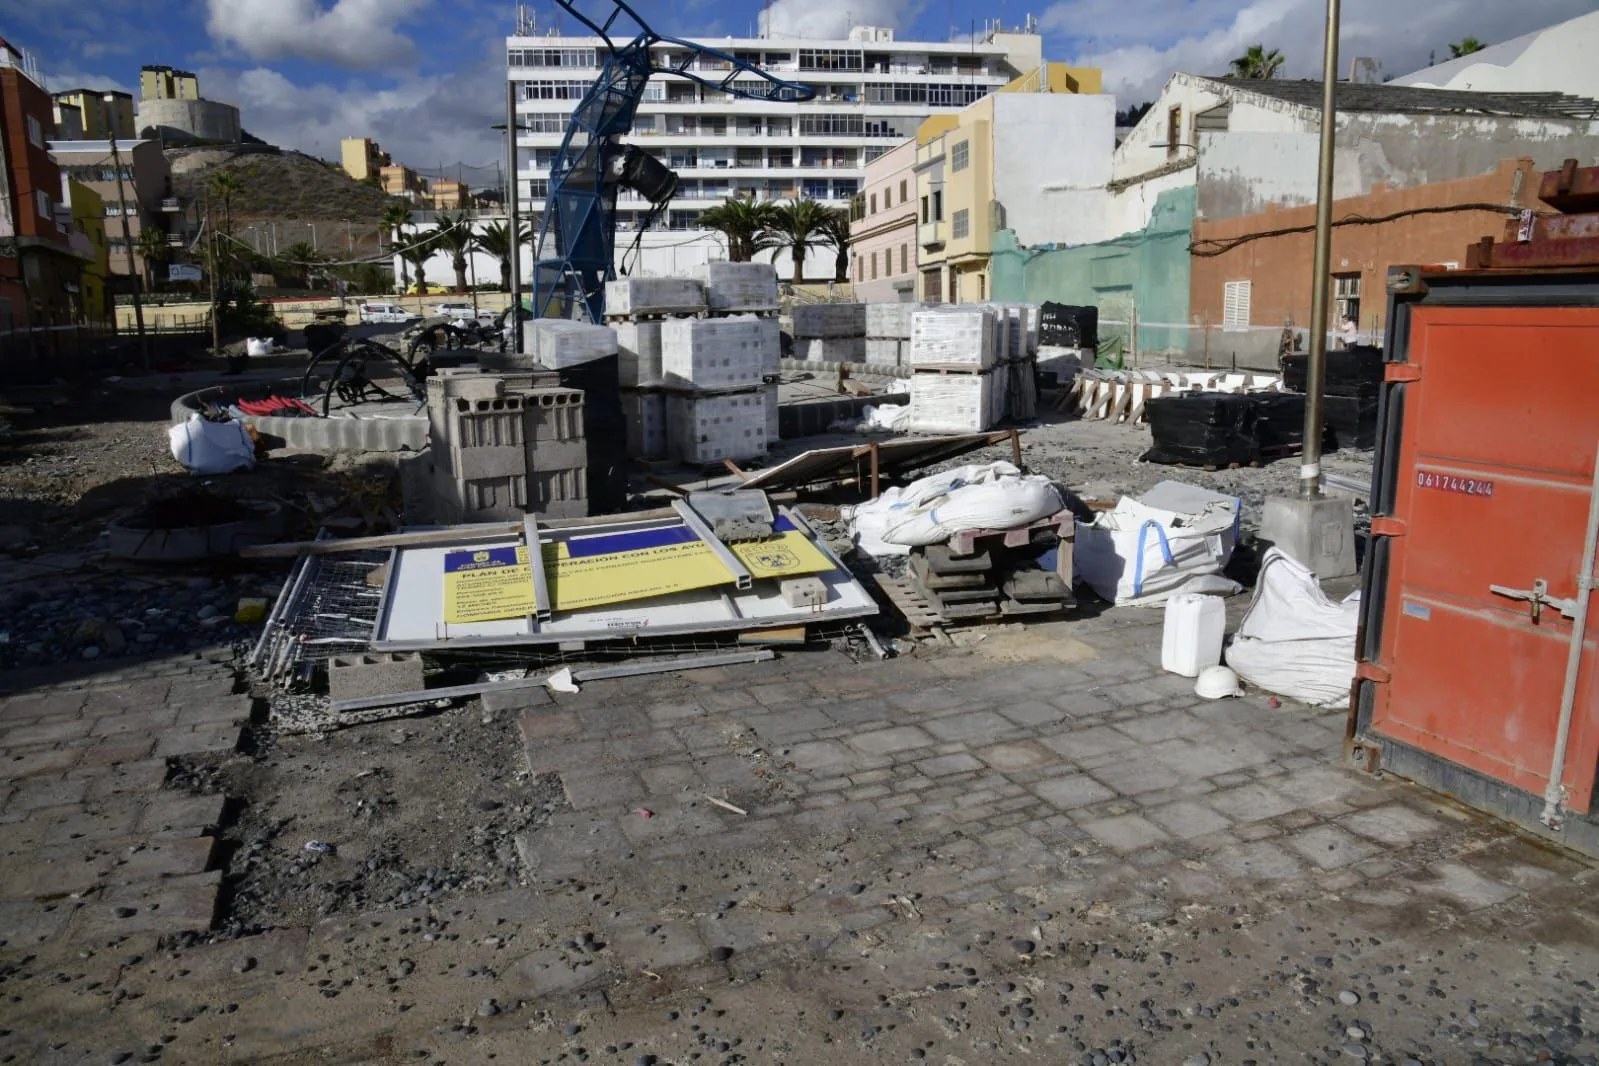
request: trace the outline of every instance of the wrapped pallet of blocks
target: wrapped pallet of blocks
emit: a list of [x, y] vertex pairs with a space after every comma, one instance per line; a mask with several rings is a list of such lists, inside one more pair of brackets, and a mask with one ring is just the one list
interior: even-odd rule
[[866, 305], [859, 303], [796, 304], [793, 313], [793, 334], [796, 339], [807, 338], [857, 338], [866, 336]]
[[621, 394], [623, 410], [627, 425], [627, 448], [629, 457], [647, 459], [660, 459], [668, 456], [666, 393], [651, 389], [624, 389]]
[[934, 433], [957, 433], [980, 432], [993, 425], [993, 374], [986, 373], [914, 373], [910, 380], [910, 428], [913, 432]]
[[606, 319], [673, 314], [696, 314], [706, 308], [704, 284], [699, 279], [671, 277], [630, 277], [606, 282], [605, 315]]
[[699, 268], [699, 278], [704, 286], [707, 308], [713, 314], [728, 314], [746, 312], [776, 312], [778, 308], [778, 293], [775, 267], [768, 263], [742, 262], [710, 262]]
[[760, 385], [765, 375], [778, 373], [780, 366], [780, 341], [776, 319], [743, 315], [716, 319], [674, 319], [661, 323], [661, 377], [668, 386], [681, 388], [712, 389], [746, 388]]
[[708, 465], [727, 460], [745, 460], [764, 455], [767, 450], [768, 425], [767, 402], [762, 390], [758, 388], [735, 393], [707, 394], [695, 392], [671, 392], [666, 399], [668, 443], [673, 457], [689, 465]]
[[862, 336], [851, 337], [795, 338], [793, 352], [795, 359], [801, 362], [840, 363], [862, 363], [867, 361], [867, 340]]
[[617, 354], [617, 333], [612, 328], [568, 319], [536, 319], [524, 324], [525, 347], [543, 367], [560, 370]]
[[967, 370], [988, 370], [996, 360], [996, 335], [995, 316], [991, 309], [980, 306], [965, 306], [913, 312], [909, 366], [913, 369], [946, 367]]
[[620, 320], [612, 322], [617, 338], [618, 372], [622, 387], [643, 387], [662, 383], [661, 335], [663, 322], [659, 320]]

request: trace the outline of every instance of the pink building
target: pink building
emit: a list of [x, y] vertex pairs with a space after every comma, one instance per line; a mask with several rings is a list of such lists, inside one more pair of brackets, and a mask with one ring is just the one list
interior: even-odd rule
[[915, 168], [917, 141], [912, 137], [866, 165], [861, 217], [852, 222], [852, 275], [854, 299], [865, 302], [914, 301], [916, 285], [916, 183]]

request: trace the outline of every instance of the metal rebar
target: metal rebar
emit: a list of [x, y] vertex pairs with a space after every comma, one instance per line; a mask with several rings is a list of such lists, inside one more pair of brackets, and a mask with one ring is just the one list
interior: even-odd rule
[[1320, 495], [1320, 467], [1330, 282], [1331, 232], [1336, 124], [1335, 90], [1337, 77], [1340, 0], [1327, 0], [1323, 76], [1323, 90], [1313, 270], [1313, 284], [1300, 484], [1301, 496], [1314, 498]]

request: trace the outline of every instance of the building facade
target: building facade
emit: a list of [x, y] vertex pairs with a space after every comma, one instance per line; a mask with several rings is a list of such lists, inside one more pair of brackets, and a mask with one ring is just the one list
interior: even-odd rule
[[[696, 226], [700, 213], [732, 196], [774, 201], [806, 197], [842, 209], [862, 190], [867, 164], [911, 136], [930, 113], [958, 111], [1042, 63], [1042, 40], [1035, 32], [994, 32], [958, 42], [895, 41], [891, 30], [857, 26], [846, 39], [730, 38], [702, 42], [783, 78], [815, 86], [817, 97], [801, 104], [748, 100], [665, 75], [651, 79], [627, 138], [679, 173], [679, 191], [656, 225], [663, 231], [641, 237], [642, 273], [664, 273], [726, 254], [714, 238]], [[598, 74], [605, 44], [595, 37], [508, 37], [508, 75], [516, 89], [520, 162], [516, 188], [524, 213], [542, 213], [551, 169], [572, 112]], [[619, 255], [648, 215], [648, 202], [626, 189], [618, 199]], [[819, 248], [805, 270], [809, 276], [832, 277], [832, 250]], [[691, 71], [710, 80], [728, 75], [726, 65], [703, 59]], [[662, 66], [688, 61], [679, 47], [656, 45]]]
[[383, 190], [387, 195], [405, 199], [412, 203], [419, 203], [426, 199], [428, 192], [428, 183], [416, 171], [403, 165], [389, 164], [381, 167], [378, 172]]
[[56, 103], [76, 108], [81, 118], [83, 140], [104, 140], [114, 135], [119, 140], [134, 140], [137, 130], [133, 96], [119, 91], [104, 92], [80, 88], [56, 93], [54, 99]]
[[242, 133], [239, 109], [233, 105], [203, 98], [200, 94], [197, 76], [192, 73], [164, 66], [147, 66], [141, 69], [140, 97], [137, 116], [139, 137], [160, 139], [170, 143], [211, 142], [231, 144], [240, 142]]
[[865, 190], [857, 202], [861, 211], [851, 224], [851, 278], [854, 298], [867, 302], [913, 301], [916, 297], [917, 242], [916, 172], [917, 141], [910, 138], [865, 166]]
[[147, 65], [141, 68], [140, 93], [141, 102], [156, 100], [199, 100], [200, 96], [197, 76], [191, 72], [178, 70], [169, 66]]
[[455, 211], [470, 205], [470, 195], [467, 185], [461, 181], [438, 178], [429, 182], [429, 197], [435, 210], [446, 211]]
[[[1108, 95], [1079, 93], [1070, 87], [1085, 83], [1060, 66], [1058, 76], [1050, 78], [1044, 90], [1000, 91], [966, 108], [955, 116], [935, 116], [923, 124], [917, 139], [918, 266], [921, 298], [927, 301], [978, 302], [994, 298], [989, 263], [997, 231], [1010, 230], [1019, 241], [1036, 243], [1065, 238], [1082, 229], [1079, 219], [1108, 180], [1114, 139], [1115, 100]], [[1029, 74], [1015, 83], [1018, 89], [1037, 77]]]
[[[111, 143], [107, 141], [52, 142], [51, 150], [67, 174], [89, 187], [104, 200], [110, 271], [112, 275], [148, 277], [145, 256], [139, 252], [140, 235], [148, 230], [159, 232], [165, 239], [181, 241], [182, 205], [173, 194], [170, 168], [158, 140], [118, 141], [115, 155], [120, 156], [122, 183], [120, 194]], [[126, 219], [128, 232], [125, 237], [122, 224]]]
[[72, 215], [72, 231], [69, 236], [70, 244], [80, 259], [76, 321], [89, 325], [110, 326], [116, 321], [107, 283], [109, 272], [109, 248], [107, 236], [104, 199], [92, 189], [63, 172], [62, 201], [70, 204]]
[[378, 176], [382, 168], [389, 165], [391, 161], [389, 155], [381, 150], [377, 143], [369, 138], [343, 138], [341, 142], [341, 167], [355, 181], [367, 181]]

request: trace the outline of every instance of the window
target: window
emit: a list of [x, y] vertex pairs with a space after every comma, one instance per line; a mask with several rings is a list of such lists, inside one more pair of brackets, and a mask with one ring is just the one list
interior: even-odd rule
[[864, 67], [863, 53], [857, 50], [833, 49], [801, 49], [798, 54], [798, 66], [801, 71], [862, 71]]
[[1167, 121], [1166, 152], [1169, 157], [1177, 155], [1182, 136], [1182, 107], [1173, 105], [1168, 111]]
[[821, 135], [848, 135], [861, 136], [864, 131], [864, 119], [857, 115], [827, 115], [801, 116], [799, 120], [799, 134], [804, 135], [808, 134]]
[[901, 243], [899, 251], [899, 273], [903, 274], [908, 272], [908, 243]]
[[522, 100], [548, 100], [552, 99], [571, 100], [581, 100], [592, 83], [585, 81], [529, 81], [522, 84]]
[[934, 190], [932, 194], [932, 203], [933, 221], [938, 222], [943, 221], [943, 202], [941, 190]]
[[832, 194], [834, 199], [850, 199], [857, 195], [860, 186], [857, 179], [835, 179], [832, 184]]
[[863, 258], [858, 253], [855, 257], [855, 263], [854, 280], [859, 281], [864, 280], [864, 275]]
[[943, 302], [942, 289], [942, 278], [940, 269], [934, 268], [923, 273], [923, 301], [937, 303]]
[[952, 172], [958, 172], [964, 170], [969, 164], [969, 140], [963, 140], [952, 147], [950, 154]]
[[569, 115], [555, 113], [531, 113], [518, 115], [519, 124], [526, 128], [521, 132], [548, 133], [561, 133], [565, 131], [569, 120]]
[[924, 225], [931, 221], [929, 203], [929, 198], [923, 195], [920, 202], [920, 209], [921, 221]]
[[875, 250], [870, 256], [870, 275], [872, 280], [878, 279], [878, 265], [879, 255]]
[[872, 194], [869, 199], [869, 204], [870, 204], [868, 213], [873, 214], [877, 213], [877, 198], [876, 194]]
[[1358, 327], [1360, 321], [1361, 293], [1361, 274], [1356, 272], [1333, 275], [1336, 320], [1333, 326], [1334, 330], [1343, 330], [1345, 322], [1352, 322]]
[[512, 67], [551, 68], [592, 68], [596, 66], [596, 53], [594, 49], [533, 48], [535, 49], [511, 49], [508, 54], [508, 65]]
[[802, 194], [805, 199], [824, 200], [829, 199], [829, 190], [828, 183], [824, 180], [807, 180], [802, 183]]
[[1250, 319], [1251, 280], [1239, 280], [1226, 282], [1224, 288], [1223, 328], [1229, 330], [1243, 330], [1249, 327]]
[[49, 219], [53, 218], [51, 198], [45, 190], [40, 189], [36, 191], [36, 207], [38, 215], [43, 218]]
[[902, 204], [907, 200], [907, 179], [901, 179], [899, 186], [899, 199]]
[[886, 187], [883, 191], [883, 204], [885, 211], [892, 205], [892, 190]]
[[954, 212], [952, 219], [952, 235], [954, 239], [961, 239], [969, 236], [969, 212], [966, 208]]
[[116, 202], [108, 201], [105, 204], [105, 213], [107, 217], [118, 217], [122, 215], [123, 211], [122, 205]]
[[42, 125], [34, 115], [27, 115], [26, 120], [28, 139], [31, 144], [40, 149], [46, 148]]

